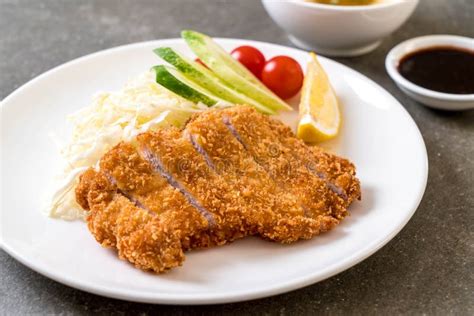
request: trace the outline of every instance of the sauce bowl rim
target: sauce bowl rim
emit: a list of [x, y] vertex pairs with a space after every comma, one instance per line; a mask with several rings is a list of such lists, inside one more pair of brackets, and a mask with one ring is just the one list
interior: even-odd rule
[[400, 43], [391, 49], [387, 55], [385, 61], [386, 70], [391, 78], [406, 89], [423, 96], [441, 100], [452, 101], [474, 101], [474, 94], [456, 94], [441, 92], [425, 88], [414, 83], [403, 77], [398, 70], [398, 66], [401, 60], [406, 56], [417, 51], [433, 47], [447, 46], [457, 48], [464, 50], [472, 50], [474, 53], [474, 39], [472, 38], [461, 36], [445, 34], [441, 34], [437, 35], [428, 35], [409, 39]]

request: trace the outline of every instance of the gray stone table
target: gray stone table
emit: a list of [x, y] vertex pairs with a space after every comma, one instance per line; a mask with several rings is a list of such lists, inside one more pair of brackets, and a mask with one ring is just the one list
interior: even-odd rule
[[[474, 111], [450, 113], [428, 109], [409, 99], [400, 92], [384, 71], [384, 58], [390, 48], [403, 40], [420, 35], [446, 33], [474, 37], [474, 0], [422, 0], [415, 13], [402, 28], [386, 39], [376, 51], [362, 57], [337, 60], [363, 73], [383, 86], [403, 104], [419, 126], [427, 146], [430, 167], [428, 185], [419, 209], [401, 233], [374, 255], [356, 266], [325, 281], [290, 293], [249, 302], [210, 306], [191, 306], [187, 307], [138, 304], [101, 297], [76, 290], [50, 280], [25, 267], [0, 250], [0, 314], [8, 315], [73, 313], [168, 314], [276, 314], [287, 315], [320, 313], [325, 314], [474, 314]], [[216, 36], [252, 39], [292, 46], [285, 35], [268, 17], [259, 0], [161, 0], [94, 0], [0, 0], [0, 97], [4, 98], [16, 88], [48, 69], [80, 56], [118, 45], [154, 39], [177, 37], [181, 29], [192, 28]]]

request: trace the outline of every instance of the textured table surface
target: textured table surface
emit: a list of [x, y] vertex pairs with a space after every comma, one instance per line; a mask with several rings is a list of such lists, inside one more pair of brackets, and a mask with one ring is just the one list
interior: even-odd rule
[[[86, 314], [91, 312], [110, 313], [210, 314], [308, 314], [312, 313], [333, 314], [401, 314], [474, 314], [474, 111], [448, 113], [428, 109], [407, 98], [396, 87], [385, 72], [384, 59], [390, 48], [403, 40], [420, 35], [445, 33], [474, 37], [474, 0], [422, 0], [416, 12], [402, 28], [386, 39], [376, 51], [362, 57], [337, 60], [365, 74], [386, 88], [404, 105], [418, 125], [423, 135], [429, 155], [429, 178], [426, 192], [417, 212], [400, 234], [381, 250], [355, 267], [325, 281], [287, 294], [249, 302], [213, 306], [185, 307], [138, 304], [100, 297], [70, 288], [50, 280], [25, 267], [0, 250], [0, 314], [13, 315], [56, 313]], [[118, 45], [154, 39], [177, 37], [181, 29], [191, 28], [216, 36], [252, 39], [292, 46], [285, 35], [267, 16], [260, 2], [255, 0], [230, 0], [226, 1], [200, 0], [165, 0], [159, 1], [125, 0], [61, 0], [0, 0], [0, 98], [4, 98], [16, 88], [48, 69], [80, 56]]]

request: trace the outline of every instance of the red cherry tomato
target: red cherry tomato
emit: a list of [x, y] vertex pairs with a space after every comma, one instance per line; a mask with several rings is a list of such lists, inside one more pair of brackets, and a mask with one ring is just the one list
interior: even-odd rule
[[241, 46], [236, 48], [231, 52], [231, 56], [237, 60], [241, 63], [258, 78], [260, 78], [262, 70], [265, 64], [265, 58], [263, 54], [257, 49], [251, 46]]
[[262, 82], [271, 90], [276, 94], [283, 99], [287, 99], [297, 94], [302, 86], [304, 77], [302, 69], [298, 62], [292, 58], [287, 56], [277, 56], [267, 61], [262, 72]]
[[206, 64], [205, 66], [204, 62], [198, 58], [196, 58], [195, 61], [196, 62], [207, 68], [208, 68]]

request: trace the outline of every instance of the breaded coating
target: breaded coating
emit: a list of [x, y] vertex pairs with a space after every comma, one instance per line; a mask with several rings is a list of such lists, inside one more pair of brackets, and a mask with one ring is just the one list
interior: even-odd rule
[[227, 110], [208, 111], [196, 117], [188, 123], [185, 129], [188, 134], [193, 136], [211, 160], [220, 176], [233, 186], [235, 193], [245, 197], [246, 202], [242, 209], [247, 209], [246, 221], [249, 226], [263, 237], [282, 242], [291, 242], [301, 239], [307, 239], [331, 228], [339, 222], [334, 218], [320, 213], [309, 217], [301, 198], [283, 185], [284, 179], [279, 179], [277, 174], [269, 173], [256, 158], [252, 156], [248, 149], [228, 127], [224, 119]]
[[186, 250], [220, 245], [250, 235], [258, 235], [266, 239], [287, 243], [309, 238], [334, 228], [347, 214], [347, 208], [353, 200], [360, 199], [360, 186], [352, 163], [315, 147], [309, 147], [295, 137], [285, 125], [246, 106], [236, 106], [226, 109], [211, 110], [195, 115], [183, 130], [169, 128], [141, 134], [131, 143], [120, 143], [102, 157], [98, 170], [90, 169], [82, 174], [76, 190], [76, 201], [89, 212], [87, 219], [89, 229], [99, 243], [106, 247], [115, 248], [121, 258], [129, 261], [141, 269], [162, 272], [182, 264]]
[[342, 189], [346, 198], [346, 208], [355, 200], [360, 200], [361, 198], [360, 182], [356, 175], [356, 170], [354, 164], [348, 160], [324, 151], [322, 148], [314, 146], [309, 147], [302, 144], [295, 146], [296, 151], [307, 153], [310, 160], [308, 167], [316, 172], [321, 174], [337, 187]]
[[181, 186], [187, 196], [192, 200], [191, 204], [200, 209], [200, 213], [210, 221], [211, 245], [219, 245], [240, 238], [246, 235], [247, 228], [242, 219], [246, 217], [241, 211], [244, 204], [240, 199], [239, 195], [235, 193], [232, 187], [211, 170], [202, 156], [197, 154], [190, 141], [183, 136], [180, 130], [173, 128], [159, 130], [152, 134], [148, 133], [139, 135], [137, 139], [139, 146], [153, 154], [155, 158], [159, 159], [164, 168]]
[[120, 257], [128, 260], [144, 270], [148, 269], [160, 272], [181, 264], [184, 259], [183, 251], [189, 249], [193, 233], [208, 229], [208, 222], [196, 213], [194, 209], [178, 191], [172, 187], [161, 177], [154, 174], [147, 162], [143, 160], [132, 145], [121, 143], [106, 154], [101, 160], [99, 173], [91, 169], [82, 174], [80, 183], [76, 189], [77, 201], [88, 200], [87, 205], [81, 204], [84, 208], [90, 210], [87, 220], [89, 229], [99, 243], [106, 247], [113, 247], [117, 249]]
[[[309, 170], [306, 155], [295, 154], [295, 146], [287, 146], [284, 140], [280, 140], [285, 133], [279, 133], [278, 128], [268, 117], [261, 115], [247, 107], [238, 107], [223, 110], [213, 114], [217, 120], [222, 122], [242, 145], [244, 149], [254, 160], [261, 167], [286, 191], [297, 197], [304, 209], [307, 217], [314, 217], [321, 215], [328, 215], [339, 219], [344, 217], [345, 209], [344, 200], [328, 188], [328, 182]], [[199, 116], [200, 120], [208, 121], [209, 112]], [[259, 122], [259, 125], [248, 124], [249, 121]]]

